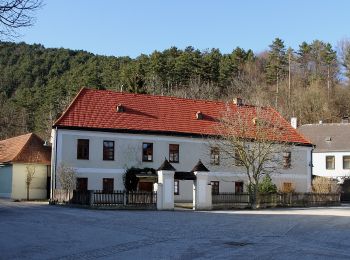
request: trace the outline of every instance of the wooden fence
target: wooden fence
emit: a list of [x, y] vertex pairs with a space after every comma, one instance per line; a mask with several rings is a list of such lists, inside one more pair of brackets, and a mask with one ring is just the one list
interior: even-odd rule
[[121, 191], [106, 192], [99, 190], [95, 190], [93, 191], [87, 191], [83, 192], [79, 191], [74, 191], [73, 196], [70, 203], [74, 204], [87, 205], [94, 207], [117, 207], [121, 208], [125, 207], [128, 208], [132, 207], [135, 208], [156, 208], [157, 196], [157, 192], [133, 191]]
[[[340, 205], [340, 193], [274, 193], [272, 194], [259, 194], [257, 197], [257, 201], [256, 205], [261, 208], [272, 207], [300, 207], [323, 206], [335, 206]], [[238, 208], [251, 208], [252, 205], [249, 193], [241, 193], [237, 194], [233, 193], [221, 193], [212, 195], [212, 203], [213, 209]]]

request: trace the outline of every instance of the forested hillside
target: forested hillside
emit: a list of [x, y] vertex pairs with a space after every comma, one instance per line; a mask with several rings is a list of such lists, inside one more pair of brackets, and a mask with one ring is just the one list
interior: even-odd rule
[[348, 42], [343, 42], [337, 50], [329, 44], [318, 40], [308, 43], [301, 43], [298, 50], [287, 49], [281, 39], [275, 39], [265, 52], [257, 53], [237, 47], [231, 53], [223, 54], [218, 49], [200, 50], [188, 47], [183, 50], [172, 47], [161, 52], [155, 51], [149, 55], [141, 55], [134, 59], [127, 57], [109, 57], [96, 55], [83, 51], [76, 51], [65, 49], [51, 49], [38, 45], [19, 44], [4, 42], [0, 42], [0, 139], [27, 132], [32, 130], [46, 139], [49, 135], [52, 123], [68, 104], [82, 86], [93, 88], [163, 95], [170, 95], [193, 98], [230, 100], [234, 97], [241, 96], [246, 103], [276, 107], [287, 119], [291, 116], [297, 116], [301, 123], [314, 123], [320, 120], [327, 122], [338, 122], [342, 116], [350, 114], [350, 92], [347, 79], [350, 73], [350, 51]]

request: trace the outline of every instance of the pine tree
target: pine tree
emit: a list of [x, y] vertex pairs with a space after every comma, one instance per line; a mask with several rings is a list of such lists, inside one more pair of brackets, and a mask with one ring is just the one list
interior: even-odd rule
[[286, 49], [284, 43], [281, 39], [277, 38], [276, 38], [273, 43], [268, 47], [270, 47], [270, 51], [268, 53], [268, 59], [266, 69], [266, 76], [268, 84], [277, 84], [286, 76], [287, 70], [287, 62]]

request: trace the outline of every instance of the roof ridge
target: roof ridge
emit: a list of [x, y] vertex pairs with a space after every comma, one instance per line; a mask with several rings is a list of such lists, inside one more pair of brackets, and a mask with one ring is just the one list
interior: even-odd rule
[[12, 159], [12, 161], [15, 161], [24, 150], [24, 149], [27, 145], [30, 139], [34, 137], [32, 136], [35, 134], [31, 133], [30, 133], [28, 138], [23, 145], [19, 151]]
[[[116, 94], [128, 95], [133, 96], [142, 96], [160, 98], [172, 99], [188, 101], [200, 102], [217, 103], [223, 104], [230, 103], [229, 101], [221, 100], [214, 100], [190, 98], [179, 97], [175, 96], [161, 95], [154, 95], [147, 93], [133, 93], [117, 91], [112, 90], [108, 89], [104, 90], [94, 89], [83, 87], [86, 91], [103, 92], [110, 92]], [[259, 106], [248, 104], [244, 104], [241, 106], [246, 107], [251, 107], [268, 108], [268, 106]], [[76, 95], [79, 95], [80, 91], [79, 93]]]
[[17, 138], [25, 137], [23, 136], [34, 134], [32, 133], [26, 133], [28, 134], [24, 134], [17, 136], [11, 137], [6, 139], [0, 140], [0, 142], [6, 141], [14, 139], [19, 139]]
[[326, 123], [318, 124], [320, 123], [310, 124], [304, 124], [298, 127], [309, 126], [332, 126], [330, 125], [337, 126], [350, 126], [350, 123], [344, 123], [338, 122], [340, 123]]
[[76, 100], [81, 94], [84, 90], [89, 90], [89, 89], [83, 86], [76, 95], [73, 99], [69, 105], [63, 112], [61, 115], [53, 124], [54, 125], [58, 124], [62, 119], [65, 115], [70, 109]]

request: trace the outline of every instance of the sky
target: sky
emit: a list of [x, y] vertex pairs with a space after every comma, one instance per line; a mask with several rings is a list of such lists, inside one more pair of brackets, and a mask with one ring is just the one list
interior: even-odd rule
[[18, 31], [21, 35], [15, 42], [39, 43], [47, 47], [60, 47], [78, 50], [84, 50], [97, 54], [104, 55], [137, 57], [141, 54], [149, 54], [156, 50], [160, 51], [175, 46], [182, 49], [189, 45], [200, 50], [219, 48], [222, 53], [230, 53], [235, 48], [251, 49], [256, 53], [265, 51], [275, 38], [279, 37], [284, 41], [286, 46], [296, 49], [303, 41], [310, 42], [316, 39], [331, 43], [335, 47], [340, 40], [350, 37], [350, 1], [345, 0], [214, 0], [95, 0], [44, 0], [44, 5], [36, 14], [36, 22], [34, 26]]

